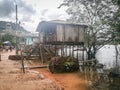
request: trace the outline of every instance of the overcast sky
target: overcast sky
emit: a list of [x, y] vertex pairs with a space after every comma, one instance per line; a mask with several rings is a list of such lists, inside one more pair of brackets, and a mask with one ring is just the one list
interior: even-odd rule
[[22, 22], [21, 23], [21, 27], [22, 26], [26, 29], [31, 32], [35, 32], [36, 29], [39, 22], [43, 20], [64, 20], [69, 17], [68, 16], [65, 11], [66, 9], [67, 8], [63, 7], [59, 9], [57, 7], [64, 1], [62, 0], [0, 0], [0, 20], [4, 21], [8, 21], [15, 22], [16, 19], [15, 14], [15, 5], [17, 2], [18, 10], [18, 21]]

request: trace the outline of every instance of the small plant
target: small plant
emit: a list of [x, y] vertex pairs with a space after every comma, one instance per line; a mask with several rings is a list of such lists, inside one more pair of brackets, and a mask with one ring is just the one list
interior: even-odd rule
[[72, 57], [68, 57], [70, 56], [66, 57], [54, 57], [50, 60], [49, 64], [49, 68], [52, 73], [56, 72], [60, 73], [58, 72], [70, 72], [77, 71], [79, 68], [79, 66], [76, 59]]

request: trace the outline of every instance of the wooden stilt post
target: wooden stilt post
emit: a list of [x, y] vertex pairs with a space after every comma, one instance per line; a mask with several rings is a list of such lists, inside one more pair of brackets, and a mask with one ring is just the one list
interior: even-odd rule
[[66, 44], [65, 51], [67, 57], [67, 46]]
[[74, 44], [72, 47], [72, 57], [74, 57]]
[[61, 47], [61, 56], [63, 56], [62, 48], [62, 44]]
[[83, 72], [85, 68], [84, 61], [84, 44], [83, 46], [82, 49], [83, 47], [82, 55], [83, 67]]
[[55, 57], [57, 54], [57, 46], [55, 44]]
[[77, 46], [77, 61], [78, 59], [78, 44]]
[[62, 51], [64, 57], [64, 43], [62, 46]]
[[70, 56], [72, 57], [72, 46], [70, 46], [70, 54], [71, 52]]
[[25, 73], [24, 62], [24, 58], [22, 54], [22, 50], [21, 52], [21, 57], [22, 65], [22, 69], [23, 73]]
[[69, 56], [71, 56], [71, 49], [69, 45]]
[[43, 58], [42, 52], [41, 45], [39, 46], [40, 50], [40, 55], [42, 63], [44, 63]]
[[39, 51], [38, 52], [40, 62], [41, 60], [40, 48], [40, 45], [38, 45], [38, 49]]
[[1, 60], [1, 51], [0, 53], [0, 62]]

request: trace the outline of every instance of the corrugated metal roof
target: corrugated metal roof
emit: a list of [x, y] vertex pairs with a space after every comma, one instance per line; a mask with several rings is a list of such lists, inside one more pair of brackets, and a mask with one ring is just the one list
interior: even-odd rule
[[78, 23], [73, 23], [62, 20], [54, 20], [50, 21], [46, 21], [49, 23], [53, 23], [60, 24], [66, 24], [75, 25], [79, 25], [82, 26], [80, 25], [84, 26], [88, 26], [86, 24]]
[[41, 25], [46, 24], [50, 24], [48, 23], [53, 24], [62, 24], [66, 25], [64, 24], [69, 25], [75, 25], [87, 27], [89, 25], [77, 23], [72, 23], [62, 20], [53, 20], [51, 21], [41, 21], [38, 25], [36, 31], [40, 31], [39, 30], [41, 26]]
[[39, 23], [48, 23], [61, 24], [67, 24], [74, 25], [87, 26], [86, 24], [80, 23], [73, 23], [62, 20], [54, 20], [50, 21], [42, 21]]

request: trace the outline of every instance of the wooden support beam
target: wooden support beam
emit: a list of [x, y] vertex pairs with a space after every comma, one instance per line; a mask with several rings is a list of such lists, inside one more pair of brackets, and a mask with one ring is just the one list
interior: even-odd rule
[[78, 62], [82, 63], [87, 62], [92, 62], [97, 60], [93, 59], [92, 60], [80, 61]]
[[44, 66], [27, 66], [23, 68], [33, 69], [42, 68], [48, 68], [50, 66], [46, 65], [42, 65]]

